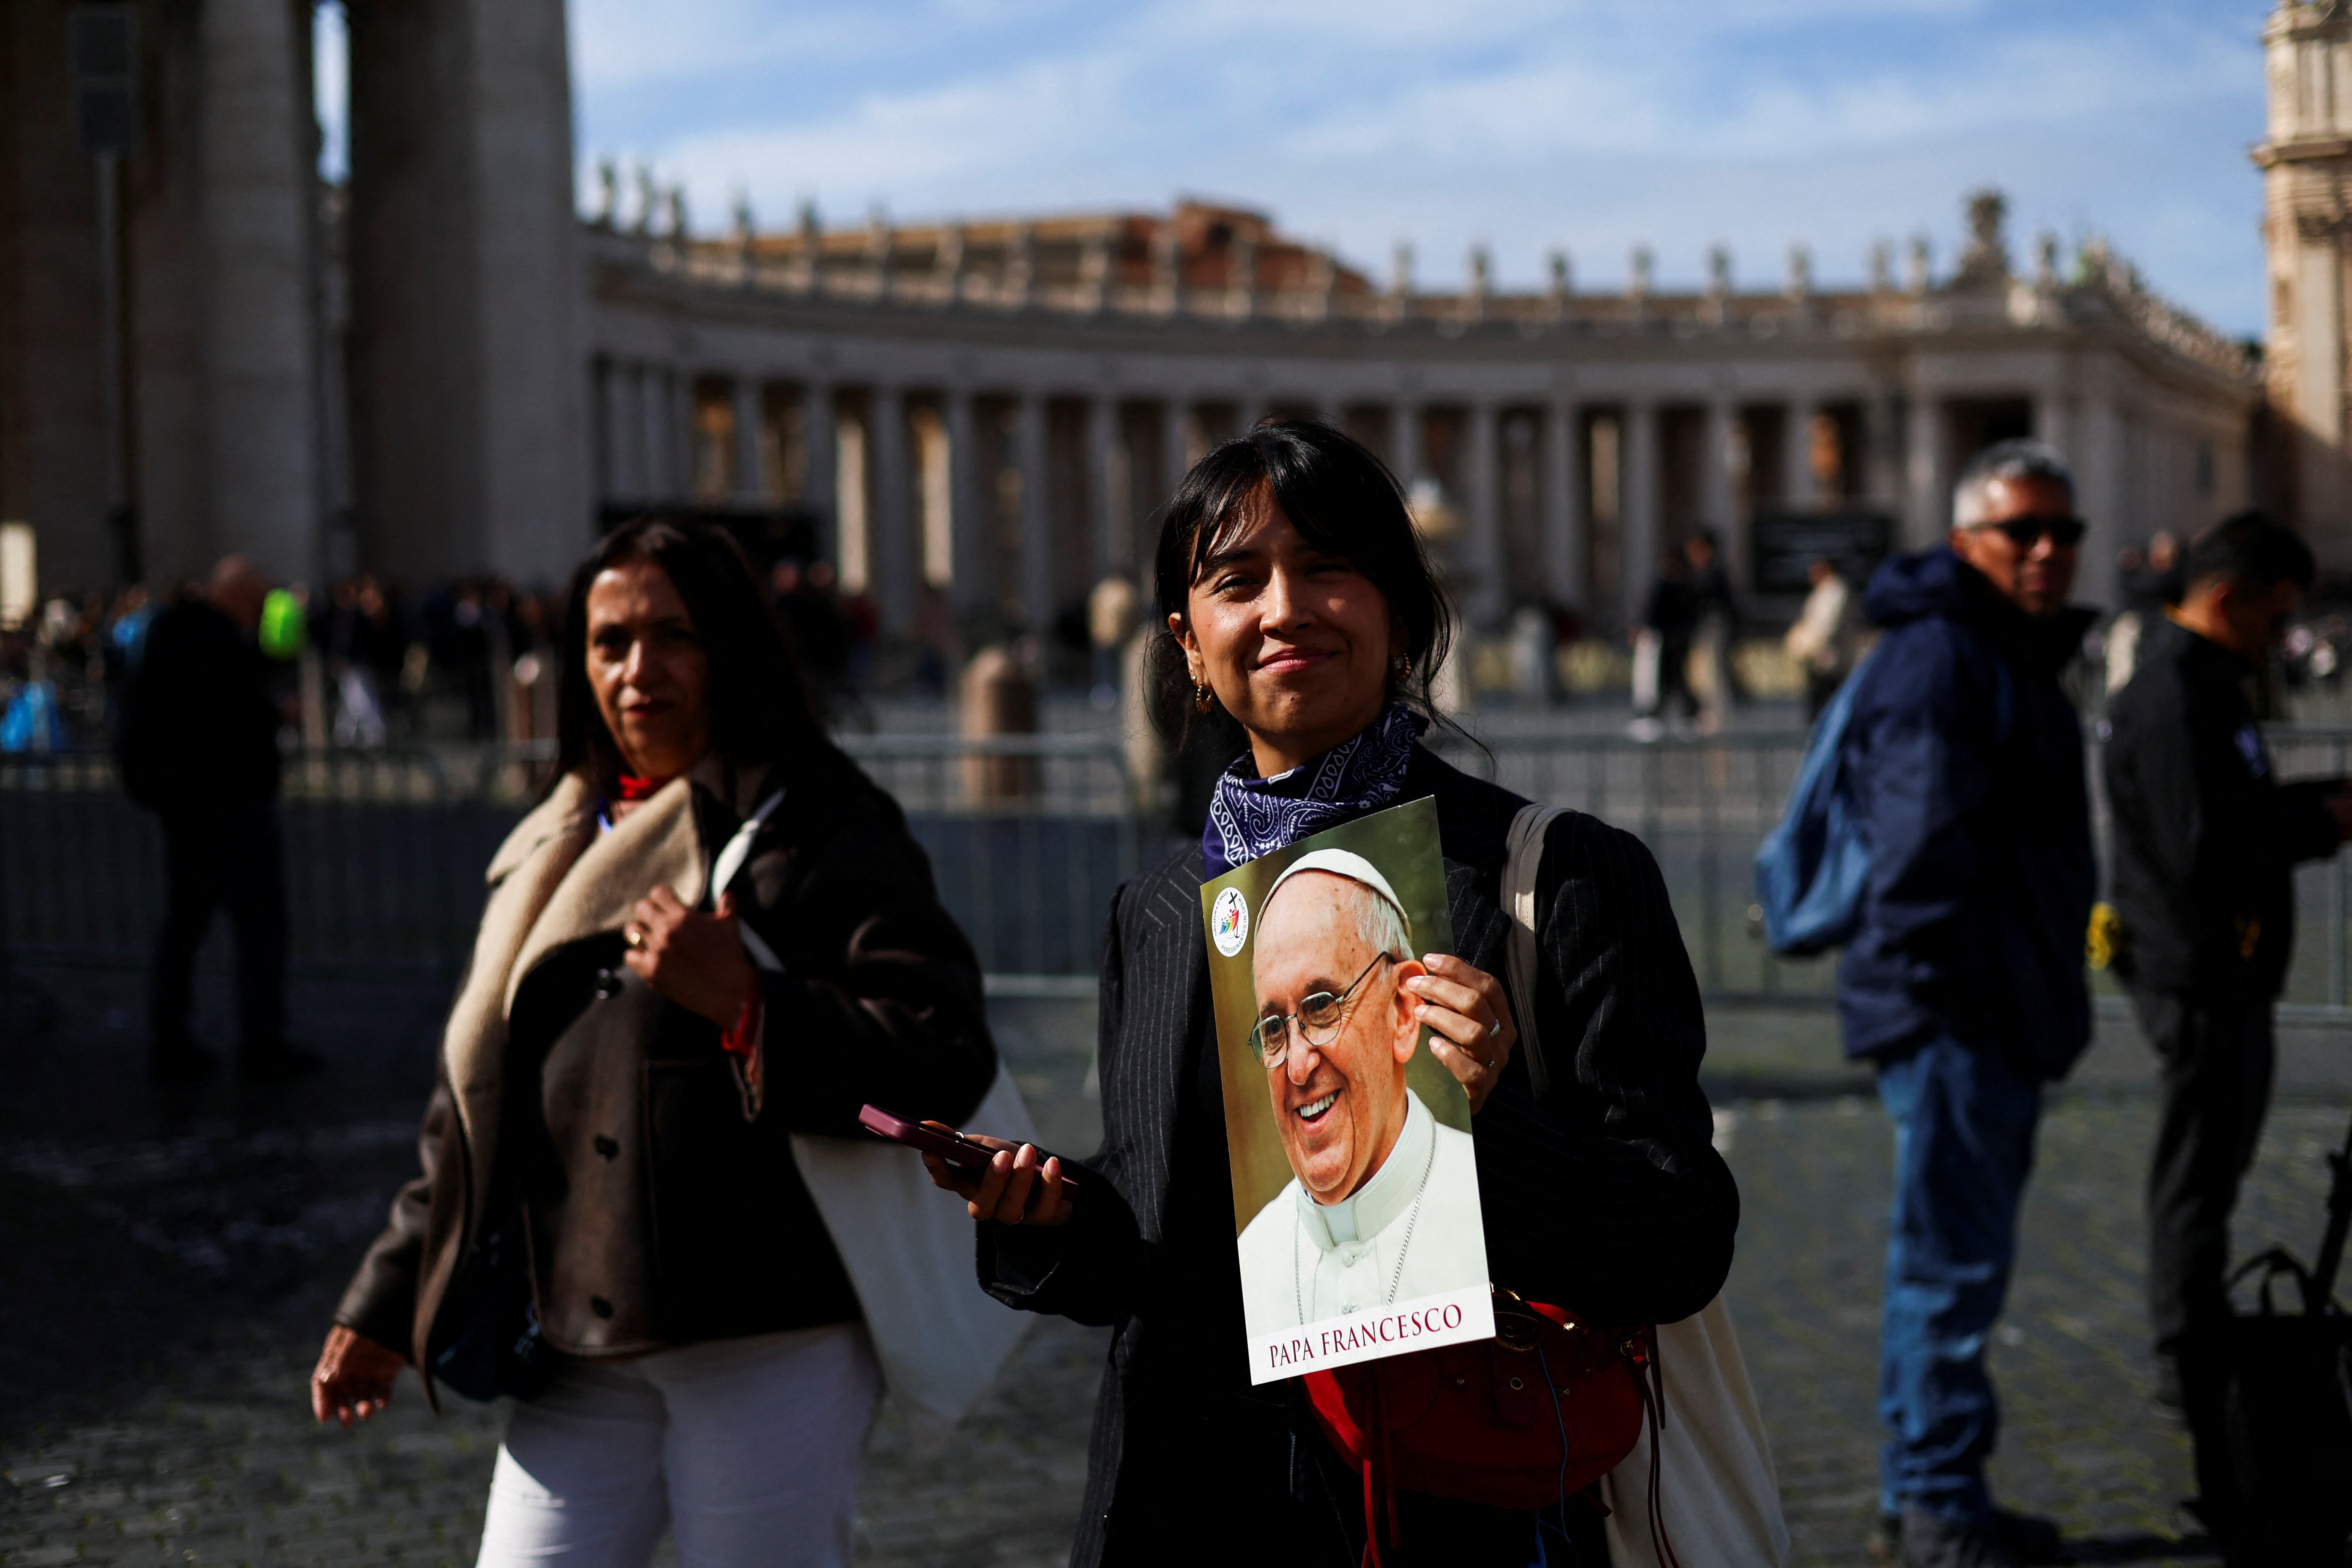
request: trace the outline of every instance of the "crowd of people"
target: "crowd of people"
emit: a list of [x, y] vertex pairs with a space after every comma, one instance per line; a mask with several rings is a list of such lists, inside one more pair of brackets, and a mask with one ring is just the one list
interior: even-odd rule
[[[1100, 992], [1101, 1150], [1069, 1159], [1027, 1142], [990, 1036], [979, 968], [898, 807], [827, 737], [819, 683], [852, 668], [862, 631], [812, 569], [758, 574], [719, 529], [650, 518], [608, 533], [557, 604], [475, 584], [402, 607], [367, 578], [336, 588], [307, 623], [359, 733], [440, 659], [474, 724], [496, 719], [463, 672], [527, 655], [546, 659], [557, 762], [550, 789], [494, 857], [476, 955], [445, 1030], [423, 1159], [336, 1310], [311, 1385], [320, 1420], [365, 1420], [413, 1367], [427, 1393], [515, 1401], [493, 1481], [480, 1561], [644, 1563], [667, 1527], [689, 1562], [846, 1563], [861, 1446], [886, 1389], [940, 1409], [994, 1368], [969, 1316], [1018, 1309], [1114, 1328], [1073, 1562], [1646, 1565], [1587, 1487], [1528, 1508], [1460, 1480], [1402, 1487], [1341, 1459], [1297, 1381], [1251, 1382], [1200, 888], [1226, 869], [1402, 801], [1433, 800], [1455, 951], [1380, 966], [1268, 1023], [1318, 1117], [1354, 1090], [1339, 1047], [1294, 1020], [1384, 1006], [1422, 1025], [1471, 1106], [1485, 1247], [1497, 1291], [1630, 1336], [1718, 1310], [1740, 1210], [1696, 1078], [1706, 1039], [1697, 985], [1655, 860], [1638, 838], [1579, 812], [1526, 817], [1530, 802], [1456, 771], [1425, 746], [1455, 622], [1396, 483], [1372, 454], [1320, 423], [1270, 421], [1208, 453], [1170, 502], [1153, 569], [1145, 678], [1171, 731], [1228, 739], [1186, 849], [1121, 888], [1108, 912]], [[1840, 700], [1822, 726], [1867, 860], [1837, 973], [1843, 1049], [1872, 1068], [1896, 1139], [1882, 1323], [1880, 1554], [1912, 1568], [1992, 1568], [2064, 1560], [2057, 1524], [2002, 1509], [1985, 1479], [2000, 1422], [1984, 1347], [2004, 1305], [2043, 1100], [2090, 1043], [2085, 941], [2099, 889], [2080, 715], [2065, 679], [2095, 617], [2070, 597], [2085, 528], [2063, 457], [2037, 442], [2004, 442], [1964, 469], [1945, 542], [1885, 563], [1858, 595], [1822, 571], [1791, 648]], [[2254, 1563], [2261, 1528], [2210, 1448], [2227, 1380], [2227, 1222], [2263, 1124], [2294, 916], [2290, 871], [2352, 834], [2347, 781], [2278, 781], [2252, 696], [2315, 579], [2311, 552], [2281, 523], [2247, 512], [2197, 535], [2146, 605], [2105, 750], [2115, 962], [2160, 1069], [2161, 1112], [2148, 1182], [2148, 1303], [2160, 1387], [2197, 1435], [2203, 1515], [2234, 1563]], [[321, 1065], [285, 1036], [267, 582], [232, 556], [197, 594], [87, 619], [53, 645], [122, 665], [118, 742], [130, 793], [164, 820], [172, 890], [151, 1002], [158, 1074], [184, 1081], [214, 1065], [186, 1030], [186, 960], [215, 907], [237, 923], [244, 1073], [284, 1077]], [[846, 1159], [868, 1107], [971, 1135], [925, 1163], [973, 1224], [940, 1244], [935, 1196]], [[1657, 670], [1730, 635], [1730, 594], [1703, 538], [1654, 609]], [[1647, 1488], [1664, 1526], [1703, 1522], [1704, 1442]], [[1759, 1517], [1735, 1561], [1779, 1562], [1786, 1531]], [[1350, 1198], [1386, 1169], [1388, 1144], [1352, 1152]], [[1852, 671], [1861, 619], [1877, 641]], [[1549, 1042], [1541, 1077], [1518, 1045]]]
[[[404, 590], [370, 572], [334, 581], [322, 596], [289, 587], [323, 679], [311, 711], [300, 708], [293, 652], [280, 656], [287, 721], [307, 745], [357, 747], [550, 739], [551, 712], [532, 688], [551, 663], [560, 605], [547, 594], [487, 576]], [[0, 752], [106, 749], [150, 619], [175, 600], [202, 595], [193, 581], [156, 592], [140, 584], [110, 594], [55, 594], [22, 626], [0, 628]], [[1762, 606], [1740, 605], [1712, 531], [1702, 530], [1670, 551], [1631, 631], [1631, 735], [1652, 741], [1681, 728], [1704, 736], [1720, 731], [1736, 701], [1752, 700], [1735, 656], [1742, 637], [1777, 624]], [[842, 592], [830, 562], [782, 558], [768, 568], [769, 591], [822, 710], [836, 721], [883, 690], [951, 697], [968, 654], [1018, 636], [994, 613], [959, 619], [928, 584], [902, 658], [886, 664], [878, 610], [869, 595]], [[1853, 668], [1874, 634], [1863, 615], [1859, 579], [1870, 563], [1822, 557], [1809, 563], [1809, 589], [1780, 641], [1801, 684], [1809, 723]], [[2178, 542], [2164, 533], [2122, 552], [2123, 606], [2084, 646], [2112, 693], [2129, 679], [2140, 633], [2178, 595]], [[1549, 706], [1570, 693], [1559, 656], [1590, 634], [1580, 616], [1560, 605], [1528, 604], [1508, 621], [1509, 688], [1485, 700]], [[1034, 662], [1045, 679], [1087, 684], [1096, 708], [1118, 705], [1116, 646], [1096, 634], [1094, 595], [1047, 627]], [[2288, 689], [2336, 694], [2352, 660], [2352, 620], [2332, 611], [2296, 623], [2266, 674]], [[1455, 709], [1475, 699], [1455, 670], [1440, 700]], [[1096, 587], [1134, 593], [1126, 578], [1113, 575]]]
[[[495, 577], [467, 578], [404, 591], [372, 572], [337, 580], [320, 595], [297, 584], [281, 588], [303, 630], [269, 647], [284, 721], [309, 744], [368, 748], [446, 742], [480, 742], [551, 738], [551, 710], [543, 699], [533, 711], [532, 691], [545, 671], [551, 693], [562, 607], [559, 598]], [[207, 599], [209, 584], [191, 580], [158, 592], [139, 584], [110, 595], [62, 593], [50, 596], [25, 625], [0, 631], [0, 751], [106, 750], [115, 741], [131, 678], [142, 664], [151, 624], [173, 605]], [[843, 595], [830, 563], [786, 559], [772, 566], [768, 590], [822, 707], [831, 705], [863, 684], [878, 637], [874, 605], [865, 595]], [[320, 678], [317, 699], [305, 712], [298, 665], [315, 658]]]

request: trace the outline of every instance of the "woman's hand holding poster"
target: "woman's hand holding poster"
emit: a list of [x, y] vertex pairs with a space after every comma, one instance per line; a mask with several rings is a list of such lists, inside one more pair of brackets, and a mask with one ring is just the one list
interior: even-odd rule
[[1407, 981], [1423, 971], [1421, 957], [1452, 946], [1434, 804], [1424, 798], [1319, 833], [1236, 868], [1202, 888], [1229, 1141], [1245, 1321], [1254, 1384], [1495, 1334], [1467, 1098], [1458, 1080], [1433, 1055]]

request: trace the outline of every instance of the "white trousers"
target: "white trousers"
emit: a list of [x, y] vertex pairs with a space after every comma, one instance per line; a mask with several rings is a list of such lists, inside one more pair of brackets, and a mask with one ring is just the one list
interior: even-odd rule
[[575, 1363], [536, 1400], [516, 1405], [495, 1466], [478, 1568], [516, 1568], [554, 1562], [567, 1568], [644, 1568], [667, 1524], [684, 1568], [741, 1568], [745, 1565], [846, 1568], [853, 1552], [853, 1510], [864, 1443], [878, 1406], [882, 1380], [864, 1326], [853, 1324], [701, 1343], [623, 1362]]

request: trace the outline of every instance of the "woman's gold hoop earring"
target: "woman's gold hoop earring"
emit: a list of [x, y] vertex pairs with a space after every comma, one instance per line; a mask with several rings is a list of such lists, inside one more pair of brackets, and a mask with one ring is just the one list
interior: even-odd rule
[[1193, 684], [1193, 702], [1197, 712], [1204, 716], [1211, 711], [1214, 700], [1212, 691], [1206, 685], [1196, 680]]
[[1398, 655], [1391, 659], [1391, 668], [1397, 679], [1405, 679], [1410, 678], [1412, 668], [1411, 658], [1402, 655]]

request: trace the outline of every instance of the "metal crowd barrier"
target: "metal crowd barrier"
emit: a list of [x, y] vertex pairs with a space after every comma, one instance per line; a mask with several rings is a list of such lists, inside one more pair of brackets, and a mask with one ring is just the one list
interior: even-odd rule
[[[1169, 843], [1134, 807], [1134, 794], [1119, 746], [1098, 736], [1047, 734], [976, 740], [925, 735], [848, 735], [842, 743], [899, 801], [930, 859], [943, 898], [992, 975], [1091, 977], [1111, 893]], [[482, 868], [544, 780], [546, 748], [476, 747], [438, 752], [330, 750], [289, 754], [280, 808], [294, 963], [308, 971], [401, 973], [446, 984], [463, 968], [483, 900]], [[0, 963], [133, 968], [146, 963], [163, 910], [163, 842], [156, 819], [124, 797], [112, 760], [100, 753], [0, 756]]]
[[[520, 812], [520, 791], [501, 793], [495, 773], [522, 768], [520, 758], [481, 774], [425, 752], [321, 751], [288, 757], [279, 816], [288, 888], [291, 957], [307, 969], [453, 978], [467, 959], [482, 900], [482, 869]], [[0, 957], [20, 963], [138, 967], [146, 963], [163, 910], [163, 845], [158, 821], [123, 795], [112, 760], [101, 755], [65, 753], [0, 757]]]
[[[977, 739], [929, 733], [845, 734], [842, 743], [901, 805], [931, 860], [944, 902], [968, 932], [996, 991], [1081, 994], [1089, 990], [1111, 892], [1181, 844], [1160, 813], [1145, 809], [1118, 736], [1084, 731]], [[544, 777], [545, 751], [483, 748], [433, 752], [319, 751], [289, 755], [282, 810], [295, 963], [312, 970], [394, 971], [446, 984], [463, 965], [482, 900], [481, 868]], [[1762, 943], [1753, 906], [1751, 858], [1782, 808], [1806, 744], [1801, 731], [1636, 741], [1618, 734], [1507, 735], [1475, 748], [1438, 737], [1453, 762], [1532, 797], [1584, 810], [1638, 835], [1656, 857], [1703, 991], [1714, 1001], [1824, 1005], [1833, 993], [1833, 960], [1778, 961]], [[111, 762], [100, 755], [0, 756], [0, 961], [135, 967], [144, 964], [162, 913], [162, 840], [153, 819], [122, 797]], [[2352, 1024], [2347, 941], [2352, 873], [2342, 860], [2305, 866], [2297, 875], [2300, 922], [2286, 1013], [2304, 1021]], [[2352, 729], [2278, 727], [2270, 733], [2275, 763], [2285, 777], [2352, 774]], [[2088, 760], [2102, 839], [2105, 819], [2094, 742]]]
[[1658, 861], [1703, 992], [1720, 1000], [1826, 998], [1834, 979], [1824, 963], [1777, 961], [1763, 942], [1753, 903], [1752, 861], [1762, 838], [1780, 816], [1808, 742], [1806, 732], [1783, 731], [1638, 742], [1622, 734], [1514, 735], [1486, 740], [1485, 752], [1440, 738], [1437, 748], [1457, 766], [1482, 774], [1530, 799], [1581, 810], [1639, 837]]

